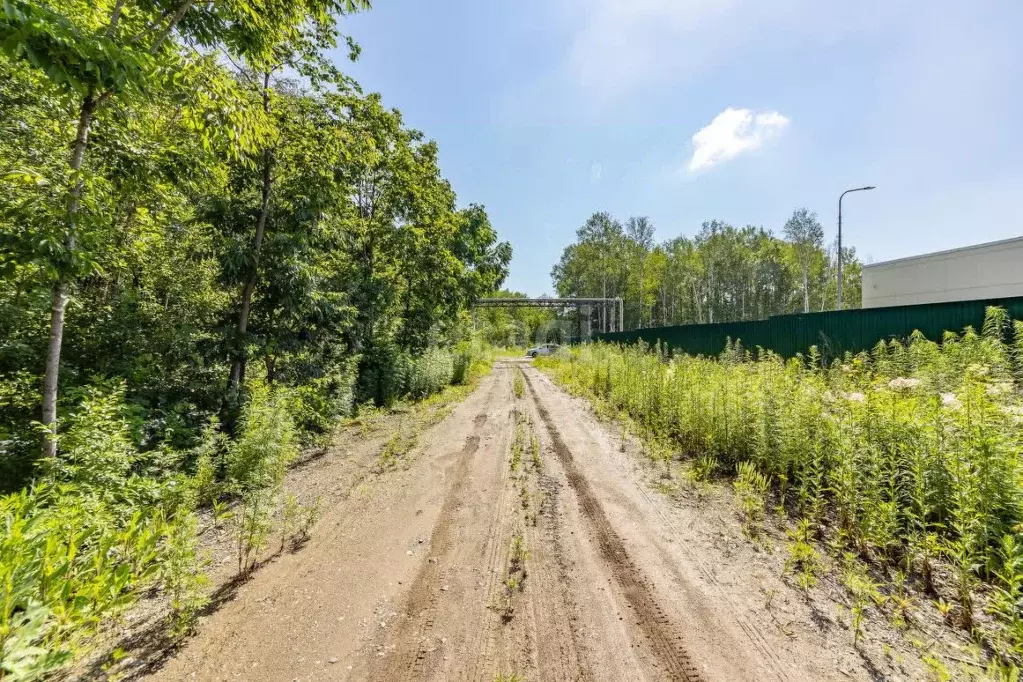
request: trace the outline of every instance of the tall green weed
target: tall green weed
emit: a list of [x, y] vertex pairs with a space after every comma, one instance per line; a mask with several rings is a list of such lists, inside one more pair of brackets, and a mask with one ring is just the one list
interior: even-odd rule
[[[730, 341], [720, 358], [668, 356], [662, 348], [591, 344], [536, 361], [563, 385], [628, 415], [651, 437], [669, 442], [696, 463], [707, 457], [741, 474], [736, 486], [747, 522], [758, 519], [760, 485], [754, 474], [762, 474], [781, 509], [813, 524], [832, 522], [842, 544], [867, 556], [909, 567], [930, 584], [934, 560], [944, 561], [953, 568], [959, 620], [968, 627], [974, 623], [973, 591], [978, 582], [992, 582], [1003, 590], [998, 613], [1008, 613], [1006, 595], [1017, 595], [1023, 576], [1012, 577], [1023, 565], [1006, 557], [1006, 535], [1023, 541], [1023, 354], [1023, 324], [1010, 322], [1003, 310], [991, 308], [981, 332], [946, 333], [940, 344], [915, 333], [908, 341], [880, 341], [872, 352], [848, 355], [825, 368], [814, 348], [805, 356], [786, 360], [759, 348], [753, 353]], [[1015, 621], [1010, 621], [1005, 632], [1021, 647], [1023, 634]]]

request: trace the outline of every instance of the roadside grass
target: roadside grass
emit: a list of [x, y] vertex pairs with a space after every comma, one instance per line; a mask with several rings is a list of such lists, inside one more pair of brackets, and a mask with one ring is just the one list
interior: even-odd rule
[[984, 650], [983, 660], [995, 679], [1016, 679], [1023, 656], [1023, 410], [1023, 323], [1010, 321], [1003, 309], [989, 308], [983, 329], [945, 334], [940, 345], [916, 333], [907, 341], [880, 342], [871, 352], [849, 355], [825, 367], [816, 349], [788, 361], [760, 348], [754, 353], [731, 341], [719, 358], [671, 356], [660, 347], [591, 344], [537, 360], [535, 364], [571, 392], [592, 400], [599, 414], [623, 420], [623, 444], [628, 431], [638, 436], [650, 461], [666, 468], [663, 483], [678, 464], [685, 480], [698, 487], [715, 480], [730, 480], [745, 533], [756, 539], [768, 509], [790, 522], [787, 569], [798, 586], [809, 590], [828, 566], [844, 566], [840, 581], [853, 599], [850, 614], [855, 644], [861, 643], [866, 610], [875, 610], [901, 628], [926, 601], [942, 611], [948, 623], [967, 632]]

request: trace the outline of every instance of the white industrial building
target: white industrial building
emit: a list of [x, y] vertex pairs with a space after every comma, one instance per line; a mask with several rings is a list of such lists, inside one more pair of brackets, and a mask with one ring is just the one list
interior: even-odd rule
[[989, 299], [1023, 296], [1023, 237], [1004, 240], [862, 266], [862, 308], [869, 308], [953, 301]]

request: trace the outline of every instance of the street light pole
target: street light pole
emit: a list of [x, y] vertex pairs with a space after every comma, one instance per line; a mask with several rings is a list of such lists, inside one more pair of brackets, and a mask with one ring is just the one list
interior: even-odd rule
[[873, 190], [876, 186], [866, 186], [862, 187], [849, 189], [840, 194], [838, 212], [838, 243], [837, 266], [837, 309], [842, 311], [842, 284], [843, 280], [842, 273], [842, 200], [846, 194], [851, 192]]

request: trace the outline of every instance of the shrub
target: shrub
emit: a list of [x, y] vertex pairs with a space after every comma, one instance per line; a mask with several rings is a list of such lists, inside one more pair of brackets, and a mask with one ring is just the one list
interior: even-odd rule
[[297, 383], [290, 391], [292, 402], [290, 408], [297, 428], [303, 433], [318, 434], [328, 433], [338, 419], [351, 414], [354, 406], [355, 397], [356, 363], [338, 363], [331, 367], [320, 376], [309, 378]]
[[765, 498], [769, 485], [768, 478], [758, 471], [751, 461], [740, 462], [737, 468], [737, 477], [734, 483], [736, 495], [743, 517], [745, 533], [753, 537], [758, 533], [763, 516], [765, 504]]
[[430, 348], [412, 363], [407, 382], [407, 395], [413, 399], [421, 399], [438, 392], [451, 383], [454, 375], [453, 366], [453, 357], [451, 352], [441, 348]]
[[492, 363], [494, 350], [477, 335], [458, 344], [455, 351], [453, 374], [451, 383], [458, 385], [466, 384], [473, 379], [489, 372]]
[[29, 426], [36, 415], [39, 399], [39, 378], [26, 372], [20, 372], [0, 376], [0, 494], [17, 490], [30, 478], [33, 468], [32, 464], [38, 450], [39, 434]]
[[[161, 568], [182, 579], [185, 574], [175, 571], [182, 549], [194, 543], [195, 528], [187, 512], [177, 515], [158, 507], [145, 510], [114, 504], [93, 492], [72, 485], [40, 485], [0, 498], [0, 511], [6, 522], [0, 534], [0, 668], [3, 679], [37, 679], [67, 663], [81, 649], [103, 619], [131, 604], [143, 591], [157, 582]], [[183, 598], [188, 590], [174, 591]]]
[[288, 465], [298, 455], [298, 439], [295, 425], [288, 407], [289, 398], [287, 392], [281, 389], [273, 390], [263, 382], [253, 381], [247, 385], [248, 398], [242, 410], [238, 440], [231, 445], [227, 455], [227, 473], [229, 485], [241, 491], [248, 491], [278, 488], [283, 480]]
[[402, 353], [395, 343], [387, 341], [375, 340], [363, 351], [359, 361], [356, 400], [360, 403], [371, 399], [376, 406], [390, 406], [403, 395], [410, 363], [408, 356]]
[[182, 459], [177, 453], [162, 451], [139, 453], [132, 445], [122, 405], [123, 386], [89, 387], [68, 419], [57, 456], [44, 462], [38, 484], [0, 498], [4, 526], [0, 527], [0, 679], [38, 679], [64, 665], [85, 646], [101, 620], [127, 607], [147, 588], [163, 582], [173, 597], [176, 624], [185, 626], [201, 603], [202, 570], [195, 554], [197, 528], [191, 508], [195, 497], [188, 481], [171, 473]]
[[120, 384], [111, 389], [95, 386], [84, 389], [80, 403], [67, 419], [66, 431], [59, 444], [61, 455], [41, 462], [43, 474], [47, 480], [76, 485], [101, 495], [116, 495], [130, 474], [137, 455], [126, 422], [122, 416], [124, 386]]

